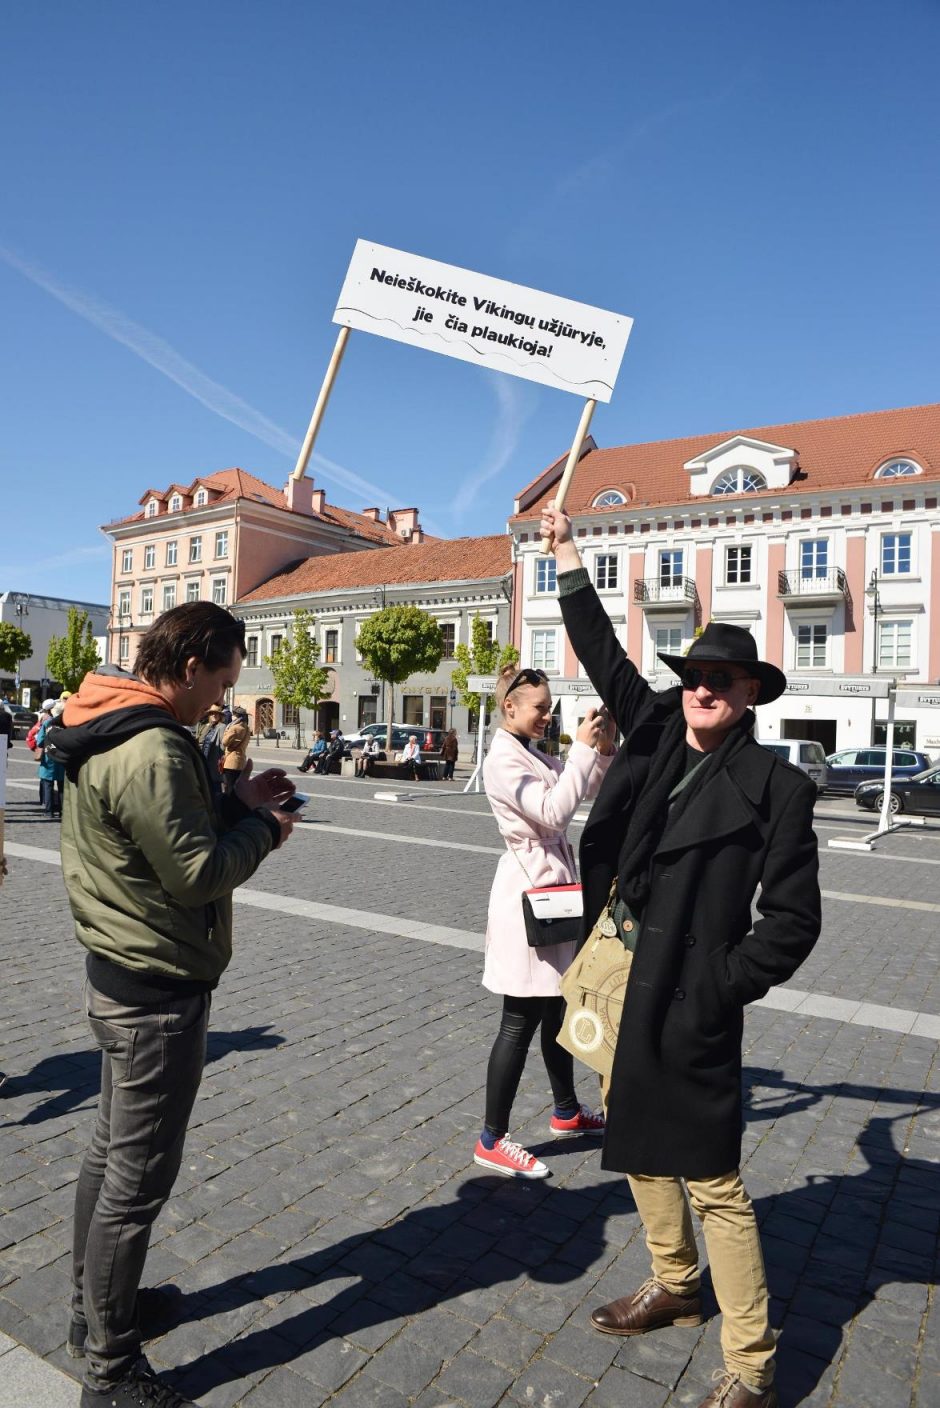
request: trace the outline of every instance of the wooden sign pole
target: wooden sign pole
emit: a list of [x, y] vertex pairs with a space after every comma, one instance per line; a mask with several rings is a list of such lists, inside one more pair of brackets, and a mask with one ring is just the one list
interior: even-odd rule
[[344, 326], [340, 329], [328, 367], [306, 434], [299, 456], [291, 477], [297, 481], [303, 478], [311, 455], [316, 437], [338, 372], [350, 331], [349, 327]]
[[[585, 403], [575, 437], [554, 500], [555, 508], [563, 509], [572, 477], [582, 451], [584, 441], [587, 435], [596, 403], [595, 399], [588, 399]], [[541, 553], [547, 555], [550, 551], [550, 541], [546, 536], [542, 540]]]

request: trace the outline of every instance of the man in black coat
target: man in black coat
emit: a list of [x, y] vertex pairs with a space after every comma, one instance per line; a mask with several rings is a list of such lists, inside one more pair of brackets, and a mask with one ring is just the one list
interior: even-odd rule
[[[657, 694], [649, 688], [621, 647], [580, 559], [566, 514], [549, 506], [541, 525], [555, 552], [563, 618], [572, 646], [625, 740], [602, 785], [583, 833], [580, 856], [586, 935], [603, 913], [633, 954], [610, 1085], [603, 1167], [627, 1173], [652, 1256], [652, 1275], [638, 1290], [593, 1312], [594, 1328], [614, 1335], [634, 1335], [669, 1325], [700, 1325], [699, 1267], [689, 1203], [701, 1219], [722, 1323], [725, 1375], [699, 1408], [777, 1408], [766, 1280], [754, 1211], [739, 1174], [741, 1143], [741, 1046], [744, 1006], [791, 977], [812, 949], [821, 927], [817, 842], [812, 829], [815, 786], [804, 774], [754, 742], [752, 707], [778, 698], [787, 685], [782, 671], [758, 658], [755, 641], [743, 628], [711, 622], [685, 657], [660, 656], [680, 678], [680, 686]], [[759, 887], [756, 921], [750, 910]]]

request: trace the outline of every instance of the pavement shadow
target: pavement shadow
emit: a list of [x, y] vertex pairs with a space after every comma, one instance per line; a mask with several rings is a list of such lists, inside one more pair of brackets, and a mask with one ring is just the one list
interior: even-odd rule
[[[885, 1112], [871, 1115], [856, 1142], [858, 1172], [809, 1172], [803, 1186], [755, 1199], [771, 1295], [776, 1304], [778, 1329], [783, 1305], [777, 1376], [781, 1401], [797, 1405], [813, 1394], [829, 1366], [838, 1358], [848, 1326], [853, 1323], [897, 1365], [899, 1374], [915, 1343], [930, 1284], [936, 1279], [940, 1216], [940, 1172], [933, 1161], [909, 1157], [903, 1151], [916, 1116], [940, 1109], [940, 1095], [847, 1082], [817, 1087], [786, 1080], [776, 1071], [751, 1068], [745, 1075], [754, 1095], [747, 1108], [748, 1121], [774, 1119], [803, 1110], [825, 1098], [855, 1099]], [[846, 1401], [871, 1401], [861, 1362], [850, 1362], [839, 1383]], [[903, 1349], [892, 1337], [900, 1319], [915, 1330]], [[889, 1304], [872, 1305], [890, 1287]], [[849, 1372], [860, 1376], [855, 1385], [845, 1378]], [[888, 1387], [901, 1381], [887, 1378]]]
[[[0, 1089], [0, 1101], [32, 1094], [42, 1094], [48, 1096], [18, 1120], [0, 1123], [0, 1128], [36, 1125], [68, 1113], [97, 1098], [100, 1090], [101, 1054], [97, 1048], [42, 1058], [28, 1073], [21, 1076], [8, 1076]], [[227, 1031], [211, 1029], [208, 1036], [206, 1065], [218, 1061], [234, 1051], [257, 1051], [273, 1049], [283, 1044], [286, 1038], [271, 1029], [270, 1024]]]
[[[411, 1317], [464, 1296], [486, 1298], [486, 1290], [520, 1278], [547, 1292], [578, 1280], [604, 1255], [607, 1217], [635, 1211], [625, 1182], [605, 1182], [577, 1189], [516, 1184], [486, 1176], [468, 1178], [452, 1202], [417, 1208], [386, 1227], [328, 1242], [314, 1233], [301, 1254], [184, 1297], [183, 1320], [195, 1320], [299, 1292], [305, 1297], [303, 1310], [265, 1317], [270, 1321], [176, 1371], [174, 1378], [196, 1396], [251, 1374], [259, 1374], [376, 1325]], [[896, 1107], [891, 1114], [871, 1118], [857, 1141], [858, 1173], [811, 1173], [804, 1186], [756, 1198], [776, 1324], [783, 1322], [777, 1373], [782, 1402], [798, 1404], [811, 1395], [840, 1352], [846, 1327], [858, 1317], [868, 1333], [906, 1312], [880, 1302], [866, 1319], [868, 1308], [886, 1286], [911, 1287], [903, 1296], [910, 1322], [918, 1326], [933, 1276], [940, 1208], [940, 1175], [930, 1162], [906, 1157], [895, 1142], [894, 1126], [940, 1104], [940, 1096], [850, 1084], [813, 1088], [786, 1081], [771, 1071], [751, 1071], [756, 1085], [778, 1089], [782, 1100], [811, 1103], [833, 1093]], [[705, 1273], [706, 1312], [716, 1310]]]

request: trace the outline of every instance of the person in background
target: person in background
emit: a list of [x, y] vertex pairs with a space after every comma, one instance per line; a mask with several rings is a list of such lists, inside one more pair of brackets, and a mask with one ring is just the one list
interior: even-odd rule
[[366, 777], [370, 775], [381, 751], [378, 740], [374, 735], [370, 734], [365, 737], [362, 748], [355, 762], [355, 776]]
[[420, 779], [423, 763], [421, 751], [416, 735], [410, 735], [407, 743], [401, 753], [398, 761], [403, 764], [414, 780]]
[[541, 1028], [541, 1049], [555, 1103], [548, 1127], [551, 1137], [604, 1134], [604, 1118], [579, 1102], [574, 1085], [573, 1056], [556, 1041], [564, 1014], [559, 979], [574, 958], [577, 946], [573, 941], [537, 948], [528, 945], [522, 907], [525, 889], [576, 882], [575, 860], [565, 832], [581, 801], [596, 794], [612, 758], [611, 728], [604, 716], [591, 708], [564, 765], [534, 747], [544, 737], [552, 716], [552, 700], [545, 672], [511, 665], [502, 671], [494, 695], [501, 719], [484, 765], [485, 791], [507, 848], [497, 865], [489, 900], [482, 985], [502, 996], [502, 1017], [487, 1068], [485, 1123], [474, 1153], [475, 1164], [508, 1177], [536, 1179], [548, 1176], [549, 1168], [509, 1135], [511, 1112], [532, 1037]]
[[458, 739], [456, 730], [451, 728], [446, 735], [442, 743], [440, 755], [444, 765], [442, 776], [443, 780], [453, 780], [456, 763], [459, 757]]
[[211, 786], [214, 794], [221, 794], [223, 789], [222, 766], [224, 760], [222, 710], [220, 705], [214, 704], [206, 713], [206, 723], [200, 739], [198, 727], [196, 737], [205, 760]]
[[235, 706], [232, 711], [232, 721], [225, 729], [222, 737], [223, 761], [222, 784], [223, 792], [229, 795], [235, 790], [240, 776], [246, 765], [250, 734], [247, 711], [242, 706]]
[[326, 750], [326, 742], [321, 732], [318, 730], [314, 732], [312, 744], [306, 756], [298, 768], [299, 771], [306, 774], [312, 766], [315, 770], [318, 762]]
[[741, 1067], [744, 1008], [793, 976], [818, 939], [821, 917], [817, 843], [813, 830], [814, 782], [754, 740], [755, 708], [778, 699], [786, 690], [787, 678], [773, 663], [762, 661], [748, 629], [710, 621], [686, 654], [658, 657], [679, 677], [675, 688], [656, 693], [629, 659], [581, 561], [568, 516], [550, 504], [543, 512], [541, 530], [555, 554], [562, 618], [576, 656], [625, 737], [581, 836], [585, 933], [611, 903], [610, 922], [632, 955], [609, 1090], [603, 1167], [626, 1174], [651, 1253], [651, 1275], [638, 1289], [593, 1310], [592, 1325], [605, 1334], [624, 1336], [701, 1323], [700, 1270], [690, 1206], [702, 1221], [712, 1283], [722, 1316], [719, 1381], [697, 1408], [779, 1408], [774, 1379], [775, 1339], [756, 1215], [740, 1174], [742, 1119]]
[[342, 757], [345, 750], [345, 741], [339, 731], [334, 729], [330, 733], [329, 741], [316, 767], [316, 773], [326, 775], [332, 770], [339, 771]]
[[39, 729], [36, 739], [36, 755], [39, 760], [40, 803], [49, 820], [61, 820], [62, 812], [62, 789], [65, 777], [64, 769], [61, 763], [55, 759], [45, 745], [49, 727], [60, 718], [66, 705], [61, 701], [56, 701], [53, 705], [48, 718]]

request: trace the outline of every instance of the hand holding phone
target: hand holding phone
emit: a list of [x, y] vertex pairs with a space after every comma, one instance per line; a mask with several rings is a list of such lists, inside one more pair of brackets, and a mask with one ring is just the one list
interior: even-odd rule
[[293, 795], [278, 804], [277, 810], [289, 813], [293, 813], [299, 811], [306, 806], [311, 799], [310, 795], [299, 792], [295, 792]]

